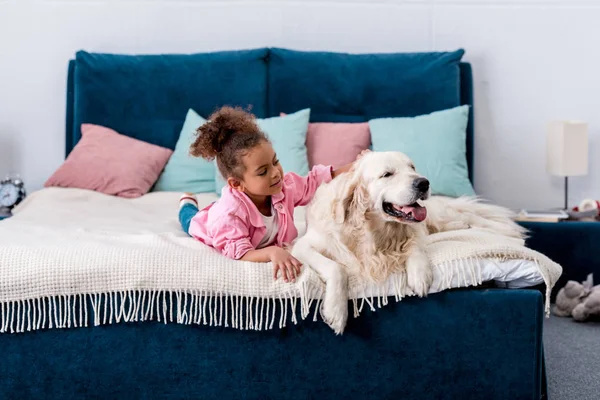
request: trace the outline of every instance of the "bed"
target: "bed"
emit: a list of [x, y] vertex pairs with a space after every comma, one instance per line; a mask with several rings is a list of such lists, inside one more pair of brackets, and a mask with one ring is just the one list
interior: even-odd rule
[[[38, 190], [20, 204], [13, 217], [0, 223], [0, 234], [15, 240], [0, 253], [1, 268], [15, 271], [1, 287], [2, 317], [0, 344], [4, 358], [0, 366], [0, 393], [3, 398], [319, 398], [332, 397], [377, 398], [541, 398], [546, 392], [542, 340], [542, 320], [544, 316], [543, 276], [532, 260], [485, 259], [475, 266], [480, 272], [473, 282], [452, 280], [424, 300], [373, 289], [354, 293], [352, 306], [356, 312], [343, 336], [335, 336], [317, 315], [318, 301], [296, 302], [294, 297], [273, 299], [264, 321], [248, 310], [259, 310], [264, 304], [232, 296], [219, 308], [210, 306], [218, 297], [195, 292], [193, 266], [199, 246], [181, 230], [176, 216], [178, 192], [150, 192], [137, 199], [125, 199], [81, 189], [56, 187]], [[360, 121], [375, 113], [387, 116], [418, 113], [414, 110], [373, 108], [365, 103], [359, 113], [341, 114], [335, 109], [350, 98], [366, 99], [359, 83], [310, 64], [333, 65], [326, 59], [337, 54], [273, 49], [188, 55], [128, 56], [82, 53], [69, 62], [66, 119], [66, 152], [68, 156], [81, 137], [78, 127], [83, 123], [103, 124], [142, 140], [174, 149], [186, 109], [192, 106], [206, 115], [219, 104], [252, 103], [256, 116], [265, 117], [293, 111], [308, 103], [317, 110], [310, 118], [315, 121]], [[140, 245], [136, 253], [118, 252], [109, 263], [86, 261], [94, 271], [107, 269], [119, 274], [120, 260], [148, 257], [127, 272], [124, 286], [117, 287], [108, 277], [103, 283], [110, 295], [82, 290], [90, 270], [80, 269], [74, 254], [102, 254], [104, 248], [117, 248], [114, 237]], [[37, 289], [57, 294], [58, 305], [49, 297], [8, 298], [16, 292], [28, 292], [35, 277], [27, 265], [46, 262], [58, 266]], [[472, 104], [471, 65], [461, 62], [457, 95], [461, 104]], [[181, 274], [155, 268], [177, 256], [161, 258], [163, 241], [181, 258]], [[315, 84], [324, 76], [343, 87], [355, 85], [356, 92], [335, 91], [325, 96], [313, 95], [321, 89]], [[165, 290], [155, 298], [140, 285], [153, 281], [162, 282], [173, 279], [180, 292]], [[382, 59], [342, 55], [346, 67], [376, 65]], [[240, 88], [238, 92], [226, 94], [215, 84], [206, 88], [207, 73]], [[466, 137], [470, 180], [473, 176], [473, 112]], [[300, 235], [304, 230], [304, 209], [298, 207], [295, 218]], [[202, 206], [218, 199], [217, 194], [200, 194]], [[241, 265], [240, 274], [250, 274], [259, 265]], [[243, 78], [256, 73], [261, 78], [247, 83]], [[92, 69], [96, 75], [78, 74], [77, 69]], [[198, 73], [194, 65], [207, 66], [208, 72]], [[297, 73], [313, 75], [314, 83], [307, 77], [298, 79]], [[72, 247], [65, 247], [64, 237], [72, 238]], [[40, 244], [15, 245], [27, 241]]]

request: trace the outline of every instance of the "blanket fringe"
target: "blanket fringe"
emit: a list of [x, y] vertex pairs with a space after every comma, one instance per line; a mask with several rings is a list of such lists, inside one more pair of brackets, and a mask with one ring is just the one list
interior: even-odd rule
[[440, 278], [435, 288], [437, 292], [449, 289], [453, 286], [453, 279], [457, 279], [460, 287], [477, 286], [482, 284], [482, 274], [481, 267], [477, 260], [472, 258], [468, 258], [458, 261], [445, 262], [436, 266], [440, 273]]
[[[108, 325], [124, 322], [136, 322], [153, 321], [166, 323], [205, 325], [258, 331], [284, 328], [290, 321], [296, 325], [301, 317], [302, 321], [312, 316], [312, 321], [317, 321], [325, 288], [306, 283], [300, 284], [300, 294], [290, 291], [276, 297], [262, 298], [227, 294], [222, 292], [153, 290], [133, 290], [103, 293], [61, 295], [0, 303], [0, 333], [20, 333], [44, 329], [82, 327]], [[394, 288], [396, 301], [400, 301], [404, 296], [401, 291], [405, 278], [398, 276], [391, 280], [389, 284], [377, 289], [371, 296], [351, 299], [355, 317], [359, 316], [366, 301], [370, 310], [374, 311], [388, 304], [388, 289]]]
[[[302, 320], [309, 318], [312, 311], [312, 320], [317, 321], [326, 287], [307, 280], [295, 288], [274, 297], [259, 297], [235, 295], [218, 291], [131, 290], [114, 292], [65, 295], [11, 301], [0, 303], [0, 333], [19, 333], [51, 328], [62, 328], [97, 326], [125, 322], [157, 321], [165, 324], [170, 323], [204, 325], [258, 331], [285, 328], [288, 322], [298, 323], [298, 311]], [[413, 295], [407, 287], [406, 274], [396, 274], [382, 286], [373, 288], [368, 297], [364, 286], [350, 298], [355, 319], [362, 313], [365, 303], [372, 312], [388, 304], [390, 293], [398, 303], [406, 296]], [[482, 285], [482, 273], [480, 265], [475, 257], [436, 265], [439, 279], [434, 289], [438, 292], [456, 286], [464, 287]], [[551, 287], [547, 285], [545, 311], [547, 317], [550, 313], [550, 295]]]
[[[242, 330], [270, 330], [275, 327], [284, 328], [290, 322], [298, 324], [297, 308], [299, 305], [302, 320], [308, 316], [313, 305], [320, 305], [313, 296], [319, 294], [314, 288], [306, 298], [299, 298], [291, 292], [284, 295], [270, 298], [258, 298], [247, 296], [232, 295], [220, 292], [210, 293], [202, 291], [134, 290], [104, 293], [61, 295], [0, 303], [0, 333], [20, 333], [45, 329], [95, 326], [129, 322], [157, 321], [165, 324], [170, 323], [231, 327]], [[89, 313], [87, 305], [92, 306]]]

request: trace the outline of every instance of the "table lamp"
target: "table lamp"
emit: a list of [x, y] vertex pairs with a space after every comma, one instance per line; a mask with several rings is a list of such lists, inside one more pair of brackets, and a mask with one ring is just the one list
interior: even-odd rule
[[564, 177], [565, 181], [564, 190], [565, 200], [564, 211], [568, 210], [568, 177], [586, 175], [588, 172], [588, 127], [587, 123], [579, 121], [553, 121], [548, 124], [547, 133], [547, 143], [546, 166], [547, 172], [552, 175]]

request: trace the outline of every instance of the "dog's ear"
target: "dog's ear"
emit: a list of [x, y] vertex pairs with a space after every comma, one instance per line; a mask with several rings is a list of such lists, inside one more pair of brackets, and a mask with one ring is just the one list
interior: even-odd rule
[[354, 186], [350, 180], [350, 177], [345, 177], [346, 182], [345, 182], [339, 186], [338, 190], [336, 190], [335, 197], [332, 203], [332, 212], [334, 220], [337, 224], [341, 224], [345, 221], [346, 217], [346, 211], [350, 203]]
[[368, 208], [368, 194], [363, 184], [361, 174], [353, 169], [348, 172], [346, 176], [340, 176], [338, 179], [344, 180], [338, 185], [332, 205], [333, 207], [332, 212], [335, 222], [339, 224], [344, 223], [350, 214], [354, 212], [364, 215]]

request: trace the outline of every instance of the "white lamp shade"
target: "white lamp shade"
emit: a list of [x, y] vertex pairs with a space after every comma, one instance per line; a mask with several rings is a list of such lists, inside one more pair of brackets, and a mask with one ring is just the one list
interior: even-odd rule
[[588, 126], [586, 122], [572, 121], [553, 121], [549, 123], [547, 133], [547, 173], [559, 176], [571, 176], [586, 175], [588, 172]]

